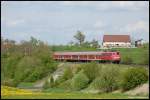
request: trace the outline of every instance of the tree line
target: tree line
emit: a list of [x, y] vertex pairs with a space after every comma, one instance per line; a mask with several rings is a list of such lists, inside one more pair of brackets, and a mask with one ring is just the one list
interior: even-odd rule
[[71, 45], [75, 45], [81, 47], [81, 46], [84, 47], [88, 47], [99, 48], [100, 46], [97, 40], [93, 39], [92, 41], [85, 41], [86, 36], [85, 36], [83, 32], [79, 31], [77, 31], [77, 33], [73, 36], [76, 40], [78, 42], [73, 42], [72, 40], [69, 44]]

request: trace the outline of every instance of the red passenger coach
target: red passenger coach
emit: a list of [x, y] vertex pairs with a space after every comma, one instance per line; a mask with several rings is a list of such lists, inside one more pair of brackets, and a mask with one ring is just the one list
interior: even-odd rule
[[60, 61], [100, 61], [98, 62], [103, 61], [108, 61], [116, 63], [119, 63], [121, 59], [120, 57], [120, 53], [118, 52], [102, 52], [96, 51], [98, 52], [89, 51], [91, 52], [54, 52], [53, 57], [53, 59]]

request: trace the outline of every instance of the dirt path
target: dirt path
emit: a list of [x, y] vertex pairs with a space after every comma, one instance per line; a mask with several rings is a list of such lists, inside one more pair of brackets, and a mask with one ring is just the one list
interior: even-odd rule
[[[55, 81], [59, 76], [61, 76], [62, 75], [65, 68], [63, 67], [65, 67], [64, 64], [65, 63], [61, 63], [56, 67], [58, 67], [56, 71], [55, 72], [54, 71], [52, 75]], [[48, 75], [47, 77], [45, 77], [42, 79], [37, 81], [33, 87], [36, 88], [40, 89], [41, 87], [41, 90], [45, 82], [49, 77]]]
[[147, 83], [143, 84], [139, 86], [134, 89], [127, 92], [126, 93], [126, 94], [133, 95], [148, 95], [149, 93], [149, 85], [150, 84]]

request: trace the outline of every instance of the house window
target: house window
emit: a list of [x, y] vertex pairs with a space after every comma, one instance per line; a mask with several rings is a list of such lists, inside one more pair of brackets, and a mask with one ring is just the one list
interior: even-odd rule
[[116, 46], [119, 46], [119, 44], [116, 44]]

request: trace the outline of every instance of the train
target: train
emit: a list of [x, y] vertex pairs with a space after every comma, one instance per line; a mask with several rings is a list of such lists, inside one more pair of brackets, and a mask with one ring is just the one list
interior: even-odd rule
[[116, 63], [120, 63], [121, 59], [120, 53], [117, 51], [108, 52], [107, 50], [107, 52], [95, 51], [89, 51], [87, 52], [54, 52], [53, 55], [53, 59], [57, 61], [73, 61], [78, 62], [76, 61], [87, 62], [93, 61], [102, 62], [109, 62]]

